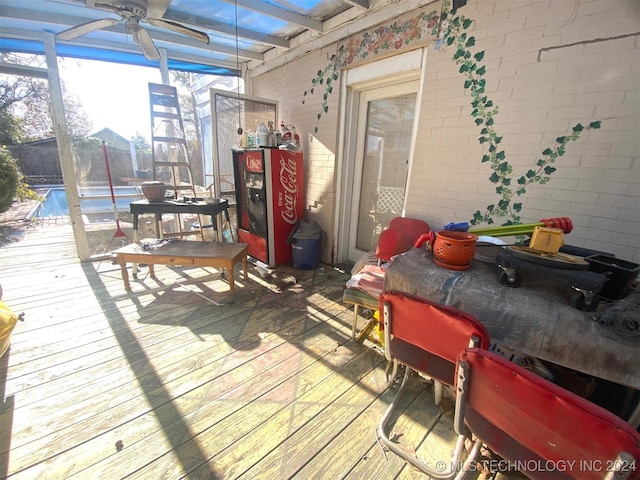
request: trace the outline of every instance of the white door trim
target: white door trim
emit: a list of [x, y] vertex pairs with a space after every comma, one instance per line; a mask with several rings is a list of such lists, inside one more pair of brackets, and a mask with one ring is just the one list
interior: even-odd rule
[[[354, 163], [358, 135], [356, 130], [361, 91], [414, 80], [419, 80], [416, 102], [416, 119], [414, 123], [414, 138], [418, 122], [426, 64], [426, 49], [422, 48], [347, 70], [341, 75], [340, 86], [341, 96], [340, 107], [338, 149], [336, 167], [337, 184], [336, 195], [336, 212], [334, 226], [334, 262], [339, 263], [348, 259], [349, 235], [351, 220], [351, 202], [354, 185]], [[410, 168], [413, 162], [414, 145], [411, 145]]]

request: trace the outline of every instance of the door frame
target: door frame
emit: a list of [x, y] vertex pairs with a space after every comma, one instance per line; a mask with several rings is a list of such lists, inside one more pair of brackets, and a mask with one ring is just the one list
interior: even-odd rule
[[[341, 80], [340, 90], [346, 94], [342, 96], [340, 108], [338, 148], [337, 167], [336, 211], [334, 227], [334, 262], [339, 263], [348, 260], [349, 250], [350, 232], [352, 221], [351, 203], [355, 189], [359, 190], [360, 186], [357, 181], [357, 164], [362, 169], [362, 162], [358, 158], [358, 139], [362, 145], [363, 140], [359, 139], [358, 118], [361, 102], [361, 95], [364, 91], [418, 80], [415, 117], [412, 134], [406, 189], [410, 184], [416, 136], [424, 84], [427, 49], [423, 48], [344, 71]], [[391, 74], [381, 74], [381, 72], [394, 72]]]

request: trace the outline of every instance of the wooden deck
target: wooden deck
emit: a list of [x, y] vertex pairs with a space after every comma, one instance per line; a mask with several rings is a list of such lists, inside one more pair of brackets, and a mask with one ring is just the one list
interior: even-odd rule
[[[77, 260], [70, 225], [35, 226], [11, 235], [19, 239], [0, 246], [0, 282], [4, 290], [3, 300], [17, 313], [25, 311], [25, 321], [15, 327], [10, 351], [1, 359], [0, 476], [16, 479], [106, 478], [175, 479], [283, 479], [292, 478], [353, 479], [426, 478], [392, 454], [384, 454], [373, 433], [394, 392], [385, 390], [384, 359], [370, 344], [358, 345], [350, 340], [352, 309], [341, 303], [342, 289], [350, 273], [323, 264], [314, 272], [277, 268], [275, 278], [264, 279], [252, 268], [247, 282], [238, 274], [235, 295], [215, 269], [157, 267], [157, 280], [146, 277], [147, 269], [142, 269], [129, 294], [125, 292], [118, 265], [110, 263], [81, 263]], [[405, 413], [397, 423], [398, 441], [410, 450], [418, 449], [425, 458], [443, 459], [450, 453], [454, 439], [451, 418], [434, 406], [431, 386], [415, 377], [406, 397]], [[430, 450], [424, 448], [426, 432]]]

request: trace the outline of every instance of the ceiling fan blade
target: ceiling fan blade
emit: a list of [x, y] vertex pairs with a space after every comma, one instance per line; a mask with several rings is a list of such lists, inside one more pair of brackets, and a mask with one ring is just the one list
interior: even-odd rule
[[62, 40], [71, 40], [91, 32], [112, 26], [119, 22], [119, 19], [107, 18], [92, 21], [72, 27], [57, 34], [57, 37]]
[[209, 44], [210, 40], [208, 35], [202, 31], [196, 30], [179, 23], [168, 20], [161, 19], [155, 18], [147, 18], [146, 21], [150, 24], [158, 27], [163, 28], [185, 35], [189, 36], [198, 40], [204, 43]]
[[171, 0], [147, 0], [146, 9], [147, 7], [147, 17], [154, 18], [162, 18], [171, 4]]
[[161, 57], [152, 39], [147, 31], [144, 28], [140, 27], [134, 31], [133, 35], [136, 42], [140, 47], [144, 55], [147, 60], [157, 60]]

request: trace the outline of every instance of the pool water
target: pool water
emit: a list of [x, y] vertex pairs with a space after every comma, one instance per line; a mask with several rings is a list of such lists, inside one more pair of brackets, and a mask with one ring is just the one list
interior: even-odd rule
[[[93, 221], [114, 221], [113, 201], [109, 187], [89, 187], [79, 189], [81, 213]], [[42, 202], [29, 214], [27, 218], [44, 218], [68, 216], [69, 211], [66, 194], [64, 187], [55, 187], [47, 191]], [[129, 205], [132, 201], [139, 200], [144, 198], [139, 187], [130, 186], [126, 187], [114, 187], [114, 194], [118, 211], [129, 212]]]

